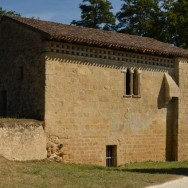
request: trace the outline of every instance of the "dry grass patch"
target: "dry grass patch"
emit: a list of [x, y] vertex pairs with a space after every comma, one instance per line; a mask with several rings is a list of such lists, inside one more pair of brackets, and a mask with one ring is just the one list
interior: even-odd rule
[[123, 167], [115, 168], [108, 168], [96, 166], [88, 165], [83, 165], [67, 164], [51, 162], [47, 161], [48, 160], [42, 161], [18, 162], [9, 161], [1, 157], [0, 158], [0, 187], [13, 188], [49, 188], [53, 187], [60, 188], [104, 188], [115, 188], [127, 188], [131, 187], [135, 188], [139, 188], [163, 182], [177, 178], [183, 175], [188, 175], [188, 162], [183, 162], [179, 163], [175, 162], [169, 163], [162, 163], [164, 162], [156, 163], [151, 162], [145, 163], [138, 163], [127, 165]]

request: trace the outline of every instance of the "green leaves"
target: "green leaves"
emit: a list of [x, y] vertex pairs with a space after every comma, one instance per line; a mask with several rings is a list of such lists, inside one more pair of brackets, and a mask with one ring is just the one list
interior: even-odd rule
[[123, 0], [124, 3], [121, 8], [120, 12], [117, 13], [117, 18], [119, 22], [118, 27], [119, 32], [124, 32], [137, 35], [152, 37], [153, 36], [157, 33], [158, 25], [155, 24], [159, 22], [160, 16], [159, 0]]
[[1, 21], [1, 17], [5, 14], [11, 15], [20, 16], [20, 14], [15, 12], [16, 11], [8, 11], [4, 9], [1, 7], [0, 8], [0, 19]]
[[176, 30], [176, 44], [184, 48], [188, 48], [188, 1], [186, 0], [177, 0], [174, 4], [173, 10], [172, 12], [175, 18], [174, 26]]
[[115, 17], [111, 11], [113, 8], [111, 4], [108, 0], [83, 0], [79, 7], [80, 7], [81, 11], [81, 20], [78, 21], [74, 20], [71, 23], [71, 24], [79, 26], [83, 26], [93, 28], [98, 28], [102, 29], [111, 30], [115, 24]]
[[121, 32], [132, 34], [149, 37], [154, 38], [158, 40], [176, 45], [184, 48], [188, 48], [188, 1], [186, 0], [127, 0], [122, 0], [123, 2], [122, 6], [120, 10], [117, 14], [117, 18], [119, 22], [118, 27], [118, 31]]

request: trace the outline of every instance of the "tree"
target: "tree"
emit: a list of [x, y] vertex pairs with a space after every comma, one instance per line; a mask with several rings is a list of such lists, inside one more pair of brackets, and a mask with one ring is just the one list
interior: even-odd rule
[[2, 16], [6, 14], [11, 15], [20, 16], [20, 14], [15, 12], [16, 11], [8, 11], [4, 9], [1, 7], [0, 8], [0, 21], [2, 17]]
[[175, 27], [174, 25], [176, 32], [175, 38], [176, 40], [176, 45], [184, 48], [188, 48], [188, 1], [186, 0], [176, 0], [173, 5], [172, 12], [175, 18]]
[[188, 1], [186, 0], [128, 0], [121, 0], [124, 2], [122, 6], [120, 11], [116, 14], [119, 22], [118, 27], [118, 31], [136, 35], [145, 36], [157, 39], [163, 42], [167, 42], [183, 48], [188, 48]]
[[78, 21], [74, 20], [71, 23], [71, 24], [79, 26], [83, 26], [93, 28], [98, 28], [108, 30], [112, 30], [115, 25], [115, 17], [111, 11], [113, 8], [111, 4], [108, 0], [83, 0], [79, 7], [81, 10], [81, 20]]
[[178, 24], [176, 12], [175, 14], [174, 10], [175, 0], [164, 0], [161, 4], [160, 8], [162, 16], [161, 15], [160, 26], [161, 28], [160, 33], [162, 37], [161, 36], [161, 40], [164, 42], [167, 42], [172, 44], [177, 45], [177, 37], [178, 39], [177, 30]]
[[152, 37], [155, 36], [155, 39], [158, 34], [159, 34], [160, 22], [161, 17], [162, 17], [159, 5], [160, 4], [160, 0], [121, 0], [125, 2], [121, 6], [120, 12], [117, 13], [117, 18], [119, 22], [118, 27], [118, 31], [136, 35]]
[[163, 40], [164, 42], [168, 42], [177, 46], [185, 48], [188, 48], [188, 1], [186, 0], [164, 0], [164, 1], [161, 5], [161, 9], [163, 12], [163, 21], [162, 26], [163, 24]]

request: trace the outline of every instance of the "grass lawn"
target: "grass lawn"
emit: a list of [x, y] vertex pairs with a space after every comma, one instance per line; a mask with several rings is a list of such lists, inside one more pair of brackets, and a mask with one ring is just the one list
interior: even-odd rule
[[108, 168], [96, 166], [88, 165], [62, 164], [62, 163], [50, 162], [46, 160], [42, 161], [18, 162], [9, 161], [0, 156], [0, 188], [65, 188], [130, 188], [128, 187], [139, 188], [156, 184], [177, 178], [183, 175], [188, 175], [188, 162], [160, 162], [156, 163], [152, 162], [130, 164], [123, 167], [113, 168]]

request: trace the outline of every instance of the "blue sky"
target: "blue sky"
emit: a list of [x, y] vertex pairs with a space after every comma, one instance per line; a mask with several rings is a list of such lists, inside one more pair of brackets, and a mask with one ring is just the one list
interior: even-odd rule
[[[3, 9], [16, 11], [17, 12], [26, 17], [40, 17], [40, 19], [65, 23], [68, 24], [73, 20], [79, 20], [80, 18], [80, 13], [79, 4], [83, 1], [81, 0], [0, 0], [0, 5]], [[114, 8], [114, 12], [116, 12], [120, 10], [120, 6], [123, 2], [120, 0], [111, 0], [111, 2]]]

